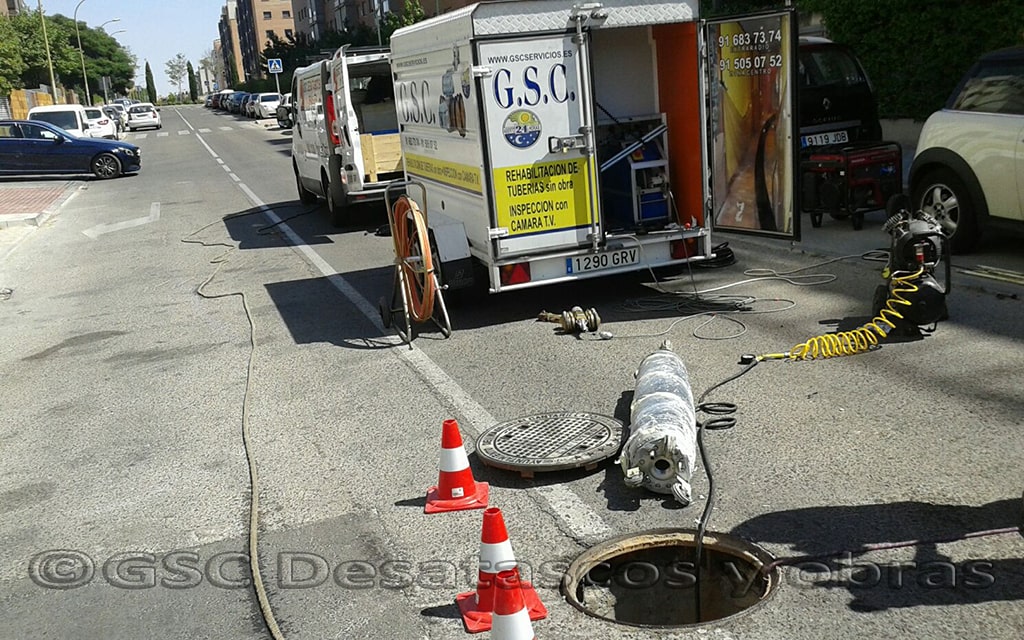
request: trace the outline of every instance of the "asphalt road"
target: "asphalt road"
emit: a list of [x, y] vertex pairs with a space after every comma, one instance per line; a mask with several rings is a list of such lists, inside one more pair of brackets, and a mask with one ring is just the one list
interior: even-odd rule
[[[703, 465], [694, 474], [695, 502], [684, 509], [657, 494], [626, 488], [618, 466], [537, 475], [533, 480], [482, 465], [472, 451], [476, 436], [498, 422], [549, 411], [590, 412], [627, 419], [635, 368], [668, 337], [686, 364], [695, 394], [739, 372], [739, 354], [784, 351], [814, 335], [866, 322], [881, 265], [856, 256], [887, 244], [881, 213], [869, 214], [861, 232], [830, 218], [796, 243], [717, 233], [737, 254], [736, 265], [684, 274], [664, 287], [715, 292], [751, 296], [750, 313], [683, 318], [678, 297], [661, 294], [635, 276], [470, 299], [453, 307], [450, 340], [426, 325], [410, 350], [382, 325], [375, 302], [392, 291], [392, 241], [372, 232], [386, 221], [381, 208], [366, 208], [343, 230], [329, 227], [325, 210], [298, 204], [289, 162], [290, 132], [195, 107], [163, 108], [164, 130], [128, 138], [143, 148], [143, 172], [111, 182], [84, 181], [84, 190], [0, 262], [0, 321], [4, 406], [0, 421], [0, 638], [208, 638], [222, 640], [268, 638], [245, 568], [251, 481], [243, 439], [243, 414], [258, 474], [260, 566], [272, 609], [287, 639], [464, 638], [454, 597], [475, 587], [481, 511], [424, 515], [425, 491], [436, 482], [442, 421], [458, 419], [477, 481], [490, 482], [490, 504], [502, 509], [516, 556], [549, 612], [532, 626], [538, 638], [695, 638], [780, 640], [834, 638], [1021, 638], [1024, 628], [1024, 539], [1018, 534], [928, 543], [846, 557], [860, 569], [809, 557], [889, 542], [955, 539], [973, 531], [1017, 526], [1022, 518], [1024, 415], [1021, 286], [955, 272], [949, 319], [923, 339], [888, 343], [869, 354], [811, 362], [763, 362], [707, 398], [738, 405], [736, 428], [707, 434], [717, 499], [708, 530], [749, 539], [777, 557], [808, 556], [780, 572], [778, 589], [745, 614], [684, 630], [638, 628], [588, 617], [566, 603], [557, 589], [564, 568], [584, 550], [616, 536], [658, 528], [694, 526], [710, 488]], [[576, 305], [599, 310], [611, 340], [561, 335], [535, 315]], [[1019, 237], [999, 236], [979, 254], [954, 260], [962, 269], [979, 263], [1024, 272]], [[835, 276], [807, 279], [750, 278], [751, 268]], [[625, 589], [621, 601], [644, 601], [643, 589]]]

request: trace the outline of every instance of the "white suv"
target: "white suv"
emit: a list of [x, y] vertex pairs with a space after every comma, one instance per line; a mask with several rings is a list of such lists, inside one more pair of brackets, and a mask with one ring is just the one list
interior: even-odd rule
[[976, 248], [986, 227], [996, 219], [1024, 222], [1024, 46], [993, 51], [981, 57], [967, 73], [953, 92], [943, 109], [931, 115], [922, 128], [909, 179], [913, 205], [936, 218], [949, 238], [952, 252], [963, 253]]

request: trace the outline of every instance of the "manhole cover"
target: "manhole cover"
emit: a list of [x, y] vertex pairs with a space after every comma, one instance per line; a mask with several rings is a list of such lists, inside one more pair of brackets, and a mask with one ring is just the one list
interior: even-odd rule
[[616, 454], [623, 443], [624, 429], [622, 423], [613, 418], [597, 414], [570, 412], [555, 412], [522, 417], [495, 425], [481, 434], [476, 444], [476, 453], [486, 465], [519, 472], [523, 477], [533, 477], [535, 472], [554, 471], [583, 467], [589, 470], [595, 468], [598, 463]]

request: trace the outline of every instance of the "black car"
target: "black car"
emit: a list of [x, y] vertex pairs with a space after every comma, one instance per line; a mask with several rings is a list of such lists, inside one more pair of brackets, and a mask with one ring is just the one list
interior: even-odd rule
[[79, 174], [91, 173], [101, 180], [139, 171], [141, 167], [141, 151], [137, 146], [124, 142], [95, 138], [82, 138], [76, 137], [57, 127], [41, 121], [9, 120], [0, 120], [0, 175]]
[[804, 149], [821, 146], [883, 140], [876, 100], [870, 80], [853, 52], [844, 45], [816, 37], [800, 37], [799, 42], [799, 114], [800, 146]]

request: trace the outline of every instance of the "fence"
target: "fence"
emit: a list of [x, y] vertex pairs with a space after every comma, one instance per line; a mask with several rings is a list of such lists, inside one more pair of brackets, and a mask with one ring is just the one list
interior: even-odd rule
[[[8, 98], [0, 98], [0, 117], [5, 117], [17, 119], [25, 119], [31, 107], [50, 105], [55, 103], [52, 95], [46, 90], [23, 89], [25, 90], [13, 90]], [[58, 103], [64, 103], [69, 104], [77, 102], [77, 94], [72, 91], [65, 91], [58, 89]]]

